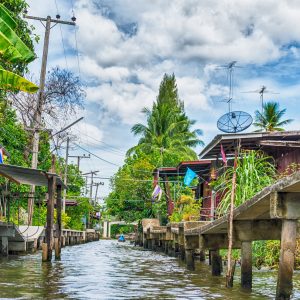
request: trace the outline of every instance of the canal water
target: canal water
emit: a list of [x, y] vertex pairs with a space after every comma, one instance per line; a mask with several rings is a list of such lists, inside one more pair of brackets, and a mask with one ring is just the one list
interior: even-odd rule
[[[41, 253], [31, 255], [12, 257], [0, 260], [0, 299], [112, 299], [240, 299], [274, 299], [277, 272], [264, 271], [254, 271], [254, 287], [252, 293], [247, 293], [239, 288], [239, 268], [237, 268], [234, 287], [231, 291], [224, 287], [224, 277], [211, 277], [209, 266], [199, 262], [196, 265], [196, 271], [192, 272], [185, 269], [184, 264], [180, 263], [177, 258], [172, 258], [162, 254], [144, 250], [129, 244], [119, 244], [115, 241], [103, 240], [73, 247], [67, 247], [62, 250], [62, 258], [61, 262], [41, 263]], [[294, 278], [294, 292], [293, 299], [300, 299], [300, 273], [296, 272]]]

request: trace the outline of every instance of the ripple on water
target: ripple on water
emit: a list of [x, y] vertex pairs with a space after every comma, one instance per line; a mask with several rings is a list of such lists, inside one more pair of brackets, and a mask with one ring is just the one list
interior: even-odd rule
[[[234, 289], [229, 290], [224, 287], [224, 277], [211, 277], [209, 266], [197, 262], [196, 271], [192, 272], [187, 271], [182, 263], [175, 258], [134, 247], [128, 244], [119, 244], [115, 241], [108, 241], [104, 240], [87, 244], [64, 248], [62, 252], [62, 261], [49, 264], [42, 264], [40, 253], [1, 260], [0, 277], [0, 299], [116, 299], [239, 299], [274, 299], [277, 271], [263, 272], [254, 271], [253, 278], [254, 289], [252, 293], [245, 292], [239, 288], [240, 273], [237, 267]], [[294, 278], [295, 289], [293, 299], [300, 299], [300, 273], [296, 272]]]

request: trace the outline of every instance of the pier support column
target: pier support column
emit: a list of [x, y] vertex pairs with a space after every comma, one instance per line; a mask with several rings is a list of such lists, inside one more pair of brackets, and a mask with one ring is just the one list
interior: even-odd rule
[[175, 245], [174, 247], [173, 242], [171, 239], [168, 243], [168, 255], [171, 256], [175, 256], [175, 251], [174, 249]]
[[243, 243], [242, 241], [241, 254], [241, 286], [244, 288], [251, 289], [252, 287], [252, 242], [250, 241], [244, 241]]
[[1, 250], [1, 254], [4, 256], [8, 256], [8, 237], [6, 236], [2, 236], [1, 240], [2, 242]]
[[174, 256], [177, 256], [175, 257], [179, 256], [180, 251], [179, 246], [179, 244], [175, 241], [173, 245], [174, 245], [174, 249], [173, 247], [174, 251]]
[[185, 256], [186, 266], [188, 270], [194, 271], [195, 269], [194, 253], [194, 249], [186, 249], [185, 252]]
[[252, 288], [252, 242], [246, 241], [248, 242], [242, 242], [241, 257], [242, 255], [241, 268], [241, 285], [243, 288], [250, 289]]
[[278, 275], [276, 297], [276, 299], [290, 299], [290, 297], [292, 292], [293, 284], [292, 280], [294, 267], [294, 257], [296, 245], [297, 227], [297, 220], [289, 220], [285, 219], [282, 220], [281, 243], [280, 257]]
[[185, 259], [185, 252], [184, 245], [179, 245], [179, 252], [180, 252], [179, 256], [182, 261], [186, 260]]
[[211, 260], [212, 272], [212, 276], [220, 276], [222, 271], [222, 259], [219, 253], [219, 250], [211, 250], [210, 252]]
[[153, 239], [151, 241], [151, 247], [152, 251], [156, 251], [157, 249], [156, 245], [156, 241], [157, 240]]
[[205, 261], [205, 250], [201, 250], [199, 254], [199, 257], [200, 261]]

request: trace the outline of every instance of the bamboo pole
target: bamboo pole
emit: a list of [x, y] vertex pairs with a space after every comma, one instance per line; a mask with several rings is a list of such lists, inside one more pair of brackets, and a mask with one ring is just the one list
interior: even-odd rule
[[234, 205], [236, 186], [236, 175], [237, 163], [238, 155], [238, 151], [236, 148], [235, 153], [234, 165], [232, 181], [231, 199], [230, 206], [229, 219], [228, 240], [228, 255], [226, 279], [226, 287], [233, 287], [233, 280], [236, 262], [237, 261], [232, 261], [232, 254], [233, 234], [233, 221]]

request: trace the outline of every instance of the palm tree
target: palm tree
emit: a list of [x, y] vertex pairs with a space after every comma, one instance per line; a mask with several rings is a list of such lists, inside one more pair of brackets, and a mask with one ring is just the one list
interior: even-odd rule
[[147, 119], [147, 125], [139, 123], [134, 125], [131, 130], [136, 135], [141, 136], [141, 137], [137, 145], [128, 150], [127, 155], [130, 155], [140, 150], [146, 153], [160, 153], [161, 159], [161, 163], [163, 166], [163, 158], [164, 154], [170, 154], [175, 151], [187, 159], [192, 159], [196, 158], [195, 152], [190, 148], [199, 145], [203, 145], [202, 141], [197, 138], [203, 133], [200, 129], [192, 130], [191, 127], [195, 124], [195, 120], [191, 120], [185, 115], [183, 102], [179, 100], [178, 95], [175, 77], [174, 75], [171, 76], [165, 75], [161, 84], [159, 94], [156, 101], [153, 105], [152, 110], [145, 108], [142, 111], [145, 115]]
[[263, 110], [264, 111], [260, 112], [257, 110], [255, 112], [255, 119], [254, 126], [255, 126], [259, 128], [256, 132], [265, 131], [284, 131], [285, 129], [281, 127], [292, 122], [293, 120], [291, 119], [281, 120], [285, 113], [286, 113], [286, 109], [284, 109], [280, 110], [278, 102], [268, 102], [263, 105]]

